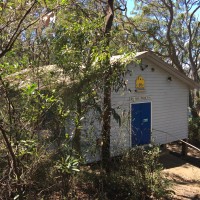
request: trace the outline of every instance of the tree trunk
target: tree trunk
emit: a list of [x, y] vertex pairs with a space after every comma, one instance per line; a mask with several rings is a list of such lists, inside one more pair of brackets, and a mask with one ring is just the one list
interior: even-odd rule
[[75, 129], [75, 133], [72, 143], [73, 148], [80, 154], [81, 154], [81, 144], [80, 139], [81, 135], [80, 124], [81, 126], [80, 121], [82, 111], [80, 99], [79, 95], [77, 98], [77, 123]]
[[103, 117], [102, 136], [103, 141], [102, 150], [102, 161], [103, 167], [106, 171], [108, 174], [110, 170], [110, 131], [111, 125], [110, 127], [111, 119], [111, 83], [110, 78], [112, 74], [112, 70], [110, 64], [110, 54], [108, 50], [108, 48], [110, 44], [111, 34], [111, 30], [113, 22], [114, 16], [114, 10], [113, 8], [114, 0], [108, 0], [107, 3], [106, 20], [104, 34], [105, 45], [104, 49], [107, 54], [106, 58], [104, 63], [105, 65], [106, 70], [104, 78], [104, 92], [103, 111]]
[[104, 88], [104, 94], [103, 111], [103, 119], [102, 136], [103, 141], [102, 150], [102, 160], [103, 168], [107, 171], [105, 172], [109, 172], [110, 160], [110, 131], [111, 125], [110, 127], [111, 115], [111, 88], [109, 79], [109, 75], [107, 75], [107, 81], [105, 77]]

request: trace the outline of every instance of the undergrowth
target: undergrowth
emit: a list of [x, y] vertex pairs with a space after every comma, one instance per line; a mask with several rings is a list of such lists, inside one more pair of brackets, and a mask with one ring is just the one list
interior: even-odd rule
[[[170, 199], [172, 192], [168, 189], [170, 185], [169, 181], [164, 178], [161, 173], [162, 167], [158, 160], [159, 156], [159, 147], [150, 147], [146, 149], [138, 147], [127, 152], [122, 156], [113, 158], [110, 163], [110, 173], [106, 173], [102, 167], [101, 162], [90, 164], [83, 164], [79, 167], [80, 160], [72, 156], [69, 158], [69, 152], [63, 151], [64, 152], [49, 154], [45, 153], [40, 155], [40, 157], [31, 164], [29, 169], [24, 174], [23, 181], [23, 199], [36, 200], [45, 200], [50, 199], [63, 200], [67, 199], [72, 200], [80, 199], [103, 200], [131, 200], [166, 199]], [[0, 194], [3, 199], [9, 199], [10, 197], [18, 199], [13, 189], [13, 194], [9, 195], [7, 186], [14, 188], [11, 182], [6, 182], [6, 180], [2, 180], [1, 185], [1, 190]]]
[[80, 199], [80, 191], [82, 191], [82, 198], [106, 200], [117, 200], [121, 199], [125, 200], [152, 199], [170, 199], [172, 193], [169, 189], [170, 183], [167, 179], [163, 177], [161, 173], [162, 167], [158, 161], [159, 155], [159, 147], [151, 147], [147, 150], [140, 148], [135, 148], [127, 152], [124, 156], [112, 159], [111, 171], [109, 174], [105, 174], [104, 170], [101, 168], [101, 164], [91, 165], [93, 166], [88, 166], [76, 177], [77, 185], [77, 189], [75, 197], [77, 194], [77, 199]]
[[195, 117], [197, 118], [192, 118], [189, 122], [189, 138], [190, 142], [196, 145], [200, 145], [200, 127], [199, 129], [200, 125], [200, 117]]

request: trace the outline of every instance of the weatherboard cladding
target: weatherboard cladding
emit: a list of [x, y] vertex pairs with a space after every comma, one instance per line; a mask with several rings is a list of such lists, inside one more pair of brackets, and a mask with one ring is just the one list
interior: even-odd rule
[[[117, 92], [112, 91], [112, 106], [122, 117], [129, 117], [130, 104], [136, 102], [152, 102], [152, 142], [158, 144], [163, 144], [168, 143], [174, 141], [178, 139], [182, 139], [187, 138], [188, 128], [188, 120], [187, 115], [189, 86], [185, 83], [173, 76], [169, 73], [165, 71], [154, 63], [146, 59], [142, 60], [143, 65], [148, 64], [148, 68], [146, 68], [143, 72], [138, 65], [133, 63], [128, 66], [128, 70], [132, 71], [132, 75], [129, 74], [125, 77], [128, 81], [126, 90], [121, 89]], [[117, 147], [118, 150], [131, 147], [130, 134], [130, 124], [128, 119], [122, 127], [119, 127], [118, 123], [112, 118], [111, 132], [112, 152], [115, 152]], [[141, 74], [145, 81], [145, 90], [142, 92], [135, 92], [135, 80]], [[167, 81], [168, 76], [172, 77], [172, 81]], [[164, 132], [171, 134], [169, 135], [162, 132]], [[154, 71], [151, 69], [154, 68]]]
[[143, 59], [143, 58], [147, 59], [157, 65], [166, 72], [168, 72], [173, 75], [180, 80], [185, 83], [191, 88], [189, 89], [200, 88], [200, 85], [189, 78], [182, 73], [180, 72], [172, 66], [173, 65], [168, 64], [161, 59], [152, 52], [150, 51], [144, 51], [142, 52], [138, 52], [135, 57], [138, 59]]
[[[151, 112], [152, 117], [151, 124], [152, 131], [151, 138], [151, 142], [157, 144], [164, 144], [181, 139], [188, 138], [188, 108], [189, 90], [195, 88], [200, 87], [195, 82], [185, 76], [153, 54], [152, 52], [141, 52], [135, 57], [142, 60], [142, 66], [149, 66], [142, 71], [140, 65], [133, 62], [126, 67], [128, 72], [124, 78], [127, 83], [126, 88], [121, 88], [117, 91], [112, 90], [112, 107], [121, 118], [121, 125], [112, 115], [111, 126], [111, 155], [116, 155], [125, 150], [131, 147], [130, 109], [131, 103], [146, 102], [151, 102], [152, 111]], [[141, 92], [135, 92], [135, 81], [140, 74], [144, 78], [145, 84], [145, 90]], [[93, 120], [95, 139], [101, 138], [101, 121]], [[100, 151], [96, 150], [91, 157], [87, 154], [88, 159], [94, 158], [99, 159], [100, 157]], [[86, 120], [84, 126], [86, 131], [90, 120]], [[91, 110], [90, 115], [92, 120], [95, 115]], [[94, 140], [86, 144], [85, 147], [89, 144], [93, 143], [96, 144]], [[170, 82], [167, 77], [172, 77]]]

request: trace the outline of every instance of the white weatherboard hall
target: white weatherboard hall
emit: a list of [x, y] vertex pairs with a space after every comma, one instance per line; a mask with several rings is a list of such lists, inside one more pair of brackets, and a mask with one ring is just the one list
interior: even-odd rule
[[[125, 82], [126, 82], [125, 87], [118, 90], [113, 90], [112, 95], [112, 108], [120, 118], [117, 120], [112, 115], [111, 130], [111, 155], [118, 155], [122, 150], [128, 149], [135, 146], [153, 143], [154, 144], [164, 144], [186, 138], [188, 137], [188, 118], [189, 90], [199, 86], [193, 81], [168, 64], [162, 61], [161, 59], [151, 52], [144, 51], [136, 54], [136, 59], [142, 61], [138, 64], [133, 62], [128, 65], [126, 74], [124, 78]], [[101, 135], [101, 124], [95, 123], [96, 139]], [[92, 118], [94, 121], [94, 114]]]

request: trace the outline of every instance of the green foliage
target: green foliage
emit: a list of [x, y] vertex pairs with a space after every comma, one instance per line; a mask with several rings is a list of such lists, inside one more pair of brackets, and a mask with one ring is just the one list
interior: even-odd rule
[[[123, 173], [130, 176], [132, 180], [133, 185], [132, 194], [135, 197], [132, 199], [136, 199], [151, 198], [149, 199], [154, 198], [159, 199], [165, 196], [166, 196], [170, 195], [170, 191], [168, 191], [169, 183], [161, 174], [162, 167], [158, 160], [159, 156], [159, 147], [155, 147], [153, 146], [146, 149], [146, 150], [142, 148], [139, 147], [131, 150], [124, 158], [124, 167], [122, 164], [122, 169]], [[127, 165], [130, 165], [130, 169], [129, 167], [126, 168]]]
[[98, 199], [113, 200], [124, 199], [128, 200], [149, 199], [170, 199], [173, 192], [169, 190], [170, 182], [161, 174], [162, 167], [158, 160], [160, 151], [158, 147], [153, 146], [146, 149], [140, 147], [132, 149], [125, 155], [119, 158], [113, 158], [111, 166], [111, 170], [109, 174], [105, 174], [101, 167], [102, 166], [91, 166], [91, 168], [81, 172], [78, 177], [78, 182], [82, 181], [90, 186], [88, 190], [91, 196], [97, 196]]
[[37, 157], [37, 142], [36, 140], [32, 140], [29, 139], [25, 140], [20, 140], [18, 146], [18, 151], [19, 151], [17, 155], [17, 157], [21, 157], [27, 155], [33, 155]]
[[126, 27], [129, 31], [129, 39], [130, 43], [136, 46], [139, 51], [143, 51], [147, 49], [152, 50], [155, 52], [165, 60], [167, 61], [170, 59], [172, 64], [179, 70], [183, 72], [187, 69], [191, 70], [195, 81], [199, 80], [198, 79], [198, 65], [199, 48], [198, 44], [199, 36], [199, 28], [198, 15], [200, 7], [197, 1], [192, 1], [186, 2], [182, 0], [178, 1], [172, 1], [156, 0], [148, 1], [150, 0], [135, 1], [135, 9], [134, 7], [135, 14], [130, 17], [126, 21], [128, 25]]
[[[58, 94], [56, 94], [54, 89], [51, 91], [46, 90], [40, 91], [35, 83], [32, 84], [27, 86], [27, 88], [24, 88], [22, 94], [22, 105], [24, 102], [25, 108], [24, 106], [22, 115], [23, 119], [27, 121], [27, 123], [32, 124], [36, 127], [39, 126], [43, 126], [43, 129], [48, 129], [53, 131], [53, 133], [55, 132], [54, 128], [59, 127], [55, 124], [57, 124], [64, 127], [65, 121], [69, 114], [69, 110], [68, 110], [64, 108], [64, 104], [61, 97], [58, 97]], [[56, 127], [53, 126], [55, 125]]]
[[195, 144], [199, 145], [200, 143], [200, 117], [195, 117], [197, 118], [192, 118], [189, 122], [189, 140], [194, 144]]
[[[74, 122], [76, 135], [80, 136], [81, 122], [85, 113], [91, 109], [99, 109], [102, 102], [101, 94], [104, 88], [104, 80], [108, 81], [108, 85], [119, 88], [124, 86], [123, 74], [128, 63], [133, 60], [133, 49], [142, 46], [141, 41], [147, 37], [140, 36], [139, 43], [130, 43], [129, 36], [125, 30], [124, 24], [120, 22], [122, 15], [120, 10], [116, 11], [115, 16], [119, 17], [113, 24], [113, 28], [110, 32], [110, 37], [105, 37], [104, 30], [105, 22], [104, 18], [106, 6], [98, 1], [73, 1], [69, 0], [55, 1], [30, 1], [20, 0], [0, 3], [0, 22], [4, 25], [0, 38], [1, 47], [0, 52], [2, 58], [0, 62], [1, 71], [0, 100], [0, 126], [1, 130], [0, 141], [0, 153], [4, 156], [0, 158], [0, 177], [2, 184], [0, 195], [3, 199], [21, 199], [42, 198], [50, 199], [57, 191], [63, 199], [67, 198], [73, 186], [73, 179], [79, 174], [81, 159], [77, 152], [69, 147], [70, 133], [66, 133], [65, 128], [68, 119]], [[164, 191], [165, 181], [161, 182], [159, 174], [160, 169], [156, 160], [158, 151], [130, 151], [123, 160], [116, 163], [111, 174], [106, 175], [101, 169], [92, 172], [93, 178], [89, 181], [94, 183], [97, 198], [106, 199], [137, 199], [154, 196], [158, 198], [162, 196]], [[57, 64], [69, 79], [66, 87], [67, 93], [61, 93], [62, 84], [53, 84], [51, 78], [55, 77], [56, 70], [50, 73], [45, 80], [39, 66]], [[131, 53], [121, 57], [117, 62], [110, 63], [110, 56], [118, 54], [126, 54], [131, 48]], [[46, 11], [56, 17], [56, 23], [46, 21], [43, 15]], [[146, 22], [148, 33], [155, 34], [159, 31], [158, 24], [149, 26]], [[149, 15], [152, 8], [144, 7], [142, 16]], [[114, 118], [120, 123], [120, 116], [113, 110]], [[122, 6], [122, 1], [115, 1], [116, 9]], [[138, 24], [141, 24], [141, 17], [138, 17]], [[33, 4], [29, 13], [25, 14]], [[133, 38], [139, 37], [132, 33]], [[85, 179], [78, 179], [79, 183]], [[33, 23], [33, 29], [29, 27]], [[45, 70], [44, 75], [48, 74]]]
[[61, 160], [57, 161], [55, 165], [55, 168], [61, 173], [71, 174], [75, 172], [79, 172], [80, 170], [78, 169], [79, 165], [79, 160], [72, 156], [68, 155], [67, 154], [66, 158], [62, 157]]
[[[20, 89], [1, 80], [3, 91], [0, 116], [2, 120], [1, 129], [1, 133], [6, 133], [2, 136], [0, 134], [0, 151], [7, 159], [6, 163], [0, 160], [0, 168], [2, 172], [0, 175], [1, 180], [3, 180], [4, 186], [0, 192], [0, 196], [5, 199], [10, 198], [13, 196], [20, 199], [29, 194], [31, 189], [35, 192], [43, 190], [46, 187], [51, 187], [53, 178], [55, 178], [54, 168], [54, 163], [58, 160], [53, 155], [57, 154], [62, 148], [62, 143], [65, 142], [67, 146], [68, 140], [65, 135], [64, 127], [66, 123], [66, 119], [70, 112], [64, 108], [64, 104], [62, 100], [58, 95], [55, 90], [38, 90], [38, 85], [34, 83], [27, 85], [27, 87]], [[65, 160], [65, 165], [68, 161], [70, 164], [69, 170], [75, 171], [77, 164], [71, 157]], [[12, 166], [11, 161], [16, 164]], [[69, 151], [65, 156], [70, 155]], [[54, 184], [59, 185], [59, 181]], [[59, 160], [63, 160], [61, 156]]]

